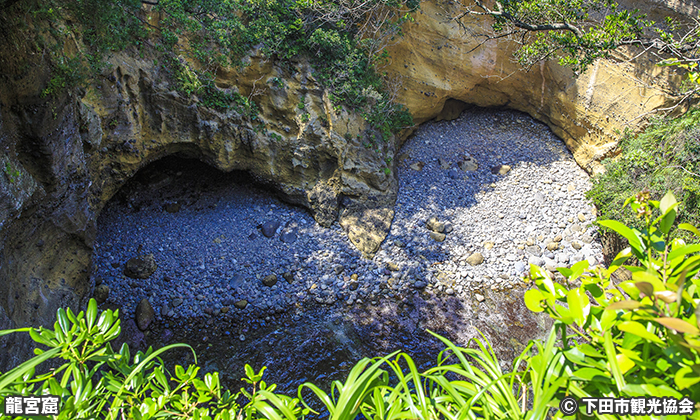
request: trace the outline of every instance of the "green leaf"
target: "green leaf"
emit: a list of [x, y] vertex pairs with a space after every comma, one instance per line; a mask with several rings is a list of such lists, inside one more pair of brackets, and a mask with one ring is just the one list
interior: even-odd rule
[[632, 255], [631, 249], [628, 247], [618, 253], [617, 255], [610, 265], [607, 271], [607, 276], [609, 276], [620, 268]]
[[544, 311], [544, 309], [541, 304], [541, 303], [545, 298], [541, 291], [538, 289], [529, 289], [524, 295], [524, 300], [527, 307], [530, 311], [538, 313]]
[[32, 329], [30, 327], [26, 327], [24, 328], [13, 329], [7, 330], [1, 330], [0, 333], [0, 337], [6, 335], [17, 332], [28, 332]]
[[[159, 356], [160, 354], [173, 348], [182, 347], [189, 348], [192, 352], [195, 359], [195, 364], [197, 363], [196, 354], [190, 345], [178, 343], [165, 346], [155, 351], [146, 357], [134, 367], [130, 374], [126, 377], [121, 386], [114, 396], [111, 406], [114, 410], [122, 400], [121, 395], [129, 388], [131, 383], [137, 376], [142, 374], [147, 364], [152, 360]], [[198, 369], [196, 366], [190, 365], [187, 372], [192, 378], [196, 376], [196, 370]], [[183, 373], [182, 368], [178, 365], [176, 368], [176, 373]]]
[[57, 312], [57, 320], [59, 324], [61, 330], [64, 335], [67, 334], [70, 329], [70, 323], [67, 316], [65, 311], [63, 308], [59, 308]]
[[88, 306], [86, 313], [86, 320], [88, 329], [91, 330], [94, 325], [97, 318], [97, 304], [95, 299], [91, 298], [89, 301]]
[[598, 351], [595, 347], [590, 344], [585, 343], [576, 347], [581, 351], [581, 352], [587, 356], [591, 357], [600, 358], [604, 357], [604, 355]]
[[671, 209], [668, 213], [664, 214], [659, 224], [659, 230], [663, 233], [667, 235], [674, 223], [677, 215], [676, 209]]
[[632, 276], [636, 286], [640, 291], [644, 293], [646, 291], [638, 288], [640, 287], [639, 283], [649, 283], [649, 285], [641, 285], [642, 288], [646, 288], [646, 290], [652, 294], [646, 296], [650, 296], [653, 294], [653, 290], [661, 290], [665, 289], [663, 282], [658, 278], [658, 273], [651, 271], [635, 271]]
[[583, 260], [578, 262], [574, 264], [571, 268], [572, 271], [571, 276], [572, 278], [569, 280], [574, 280], [580, 276], [589, 266], [591, 264], [585, 259]]
[[573, 372], [573, 377], [581, 379], [588, 381], [590, 381], [597, 377], [600, 378], [610, 378], [610, 373], [602, 371], [598, 369], [588, 367], [584, 367]]
[[684, 230], [691, 232], [697, 236], [700, 237], [700, 231], [694, 226], [690, 224], [686, 223], [682, 223], [678, 225], [678, 228]]
[[700, 244], [694, 244], [692, 245], [688, 245], [679, 247], [674, 249], [668, 254], [667, 258], [670, 262], [677, 258], [686, 256], [686, 255], [700, 251]]
[[17, 380], [23, 377], [26, 373], [34, 370], [34, 368], [43, 362], [59, 354], [62, 349], [60, 348], [54, 348], [47, 351], [38, 356], [36, 356], [4, 374], [0, 378], [0, 390], [5, 390], [9, 388], [9, 386]]
[[678, 204], [673, 193], [669, 190], [666, 194], [661, 200], [659, 204], [660, 211], [664, 215], [675, 208]]
[[692, 368], [688, 366], [684, 366], [676, 372], [674, 378], [674, 382], [680, 390], [687, 389], [700, 382], [700, 376]]
[[571, 315], [579, 326], [583, 326], [587, 319], [590, 308], [590, 302], [588, 296], [579, 288], [574, 288], [569, 291], [567, 295], [567, 301]]
[[606, 357], [612, 373], [613, 375], [614, 381], [619, 393], [626, 384], [626, 382], [622, 373], [622, 370], [618, 362], [617, 356], [611, 333], [609, 330], [604, 333], [604, 348], [606, 353]]
[[245, 372], [247, 378], [252, 380], [252, 379], [255, 375], [253, 368], [248, 364], [245, 364], [244, 368]]
[[635, 365], [634, 361], [631, 360], [626, 354], [622, 353], [616, 355], [617, 363], [619, 367], [622, 374], [624, 374], [634, 367]]
[[618, 329], [625, 332], [633, 334], [650, 341], [654, 342], [658, 344], [664, 345], [664, 341], [654, 334], [648, 331], [641, 323], [634, 321], [625, 321], [617, 325]]
[[631, 229], [622, 223], [612, 220], [604, 220], [602, 221], [597, 221], [600, 225], [608, 228], [616, 232], [628, 240], [633, 252], [634, 252], [636, 257], [642, 259], [645, 248], [642, 244], [640, 239], [639, 232]]

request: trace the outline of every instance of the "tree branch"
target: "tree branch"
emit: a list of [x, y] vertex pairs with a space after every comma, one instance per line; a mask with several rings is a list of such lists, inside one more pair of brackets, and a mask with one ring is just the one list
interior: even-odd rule
[[469, 14], [478, 15], [489, 15], [495, 18], [506, 20], [516, 27], [522, 29], [533, 32], [544, 31], [569, 31], [579, 38], [583, 36], [583, 31], [578, 27], [567, 22], [558, 22], [542, 24], [532, 24], [519, 19], [504, 10], [501, 2], [497, 1], [495, 3], [497, 10], [492, 10], [486, 6], [479, 0], [475, 0], [476, 5], [484, 11], [482, 12], [475, 12], [469, 9], [456, 18], [459, 19]]

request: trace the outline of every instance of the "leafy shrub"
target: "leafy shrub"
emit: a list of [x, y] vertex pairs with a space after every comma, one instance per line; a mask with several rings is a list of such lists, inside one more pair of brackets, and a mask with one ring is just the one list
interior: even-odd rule
[[[552, 352], [555, 336], [552, 332], [545, 346], [538, 342], [532, 342], [515, 362], [513, 373], [503, 374], [499, 361], [487, 341], [475, 340], [476, 348], [461, 348], [438, 336], [448, 346], [439, 356], [436, 366], [421, 374], [409, 355], [399, 352], [383, 357], [362, 359], [351, 369], [345, 382], [334, 381], [329, 394], [310, 382], [301, 385], [295, 398], [275, 393], [276, 386], [267, 384], [262, 379], [265, 368], [257, 372], [246, 364], [244, 381], [251, 386], [234, 394], [221, 389], [218, 373], [208, 373], [200, 380], [196, 363], [187, 367], [176, 366], [173, 372], [167, 371], [158, 355], [175, 347], [190, 347], [183, 344], [173, 344], [155, 351], [151, 348], [132, 357], [126, 344], [116, 353], [108, 343], [119, 334], [118, 313], [107, 310], [98, 316], [96, 302], [91, 300], [86, 311], [75, 314], [70, 310], [59, 309], [53, 330], [28, 328], [0, 332], [0, 336], [15, 332], [29, 332], [33, 340], [48, 350], [35, 349], [37, 356], [0, 376], [0, 396], [52, 394], [61, 398], [59, 419], [93, 418], [102, 419], [132, 418], [137, 419], [168, 418], [234, 419], [297, 419], [315, 413], [301, 394], [308, 391], [320, 401], [333, 420], [354, 420], [359, 415], [374, 419], [424, 418], [435, 419], [517, 418], [523, 416], [520, 401], [527, 407], [531, 400], [535, 408], [526, 412], [540, 417], [550, 409], [552, 392], [562, 379], [551, 375], [552, 356], [562, 357]], [[35, 367], [50, 359], [63, 359], [63, 365], [47, 373], [36, 375]], [[528, 399], [524, 378], [534, 381], [548, 392], [534, 394]], [[390, 372], [398, 380], [390, 384]]]
[[[700, 400], [700, 285], [697, 274], [700, 269], [700, 245], [688, 245], [681, 239], [672, 239], [678, 204], [670, 191], [659, 201], [649, 200], [649, 193], [641, 193], [625, 202], [641, 220], [643, 229], [630, 228], [617, 221], [599, 221], [600, 225], [615, 231], [629, 241], [630, 247], [619, 253], [609, 268], [589, 268], [587, 260], [558, 270], [567, 280], [566, 285], [554, 282], [540, 267], [531, 266], [531, 276], [537, 288], [528, 291], [525, 296], [526, 305], [535, 312], [547, 311], [561, 332], [562, 346], [557, 350], [566, 357], [565, 366], [569, 382], [566, 390], [579, 398], [590, 395], [598, 397], [671, 397], [679, 399], [687, 397], [696, 402]], [[639, 262], [640, 266], [624, 266], [633, 273], [631, 280], [616, 284], [611, 277], [633, 255]], [[678, 227], [700, 238], [700, 231], [690, 224], [682, 223]], [[678, 416], [666, 418], [700, 418], [697, 410], [691, 417]]]
[[[25, 328], [0, 332], [0, 336], [15, 332], [29, 332], [33, 340], [48, 350], [34, 349], [37, 356], [0, 376], [0, 396], [52, 394], [61, 398], [59, 419], [97, 418], [104, 419], [130, 418], [135, 419], [165, 418], [232, 419], [243, 413], [249, 418], [257, 418], [259, 412], [268, 412], [273, 405], [281, 412], [293, 415], [305, 413], [296, 400], [285, 396], [271, 394], [275, 387], [261, 380], [263, 370], [256, 373], [246, 365], [246, 380], [253, 388], [249, 391], [242, 390], [249, 401], [241, 406], [236, 401], [240, 395], [221, 390], [218, 373], [207, 374], [201, 379], [197, 377], [200, 368], [193, 364], [185, 368], [175, 365], [174, 374], [168, 371], [158, 357], [163, 352], [176, 347], [190, 347], [183, 344], [173, 344], [155, 351], [151, 348], [132, 357], [126, 344], [116, 353], [108, 342], [119, 336], [120, 324], [117, 311], [106, 310], [98, 316], [96, 301], [91, 299], [86, 311], [75, 314], [70, 310], [59, 309], [53, 330]], [[59, 368], [36, 376], [36, 366], [50, 359], [61, 359], [65, 361]]]
[[636, 135], [628, 133], [623, 137], [620, 144], [621, 156], [603, 161], [606, 169], [604, 173], [593, 178], [593, 187], [586, 196], [593, 201], [599, 212], [599, 218], [618, 220], [628, 225], [643, 229], [641, 221], [630, 214], [623, 211], [623, 204], [626, 198], [641, 190], [649, 190], [653, 199], [658, 200], [670, 189], [680, 201], [679, 221], [700, 226], [700, 110], [693, 110], [682, 116], [674, 119], [666, 118], [658, 118], [643, 132]]

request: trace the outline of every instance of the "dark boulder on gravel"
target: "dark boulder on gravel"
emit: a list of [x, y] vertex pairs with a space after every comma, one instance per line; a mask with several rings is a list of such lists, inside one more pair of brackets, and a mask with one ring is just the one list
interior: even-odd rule
[[140, 279], [147, 279], [156, 271], [157, 265], [153, 254], [146, 255], [143, 255], [129, 259], [124, 268], [124, 275], [125, 275], [131, 278]]
[[261, 225], [261, 229], [262, 233], [264, 236], [269, 238], [273, 237], [277, 229], [279, 228], [280, 224], [278, 221], [266, 221]]
[[109, 287], [105, 284], [99, 284], [95, 289], [94, 296], [97, 303], [100, 304], [104, 303], [107, 299], [109, 295]]
[[155, 315], [155, 311], [148, 300], [149, 299], [143, 298], [138, 305], [135, 312], [135, 320], [138, 327], [141, 331], [145, 331], [150, 325], [154, 319]]
[[262, 283], [266, 286], [270, 287], [274, 286], [277, 282], [277, 277], [275, 274], [272, 274], [265, 276], [262, 281]]

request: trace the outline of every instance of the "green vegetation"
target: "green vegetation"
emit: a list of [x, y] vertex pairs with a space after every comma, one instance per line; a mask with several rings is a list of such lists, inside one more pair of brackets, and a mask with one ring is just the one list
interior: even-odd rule
[[9, 183], [13, 183], [18, 179], [21, 174], [19, 170], [14, 167], [10, 162], [11, 161], [6, 161], [3, 170], [9, 182]]
[[659, 200], [667, 190], [671, 190], [680, 199], [679, 221], [700, 225], [700, 110], [693, 110], [678, 118], [656, 118], [646, 130], [638, 134], [626, 133], [620, 143], [621, 155], [602, 161], [607, 171], [593, 178], [593, 187], [586, 196], [595, 203], [601, 219], [614, 219], [641, 229], [641, 221], [630, 214], [622, 211], [622, 205], [625, 199], [637, 191], [646, 190], [650, 192], [652, 198]]
[[[531, 266], [530, 278], [536, 287], [525, 293], [525, 304], [534, 312], [546, 312], [555, 322], [546, 340], [532, 340], [514, 361], [511, 369], [505, 373], [489, 342], [483, 337], [462, 348], [437, 335], [447, 348], [439, 354], [436, 365], [421, 373], [409, 355], [399, 352], [373, 359], [363, 358], [353, 367], [344, 382], [334, 380], [329, 393], [309, 382], [300, 386], [296, 398], [275, 393], [276, 386], [263, 382], [264, 368], [257, 372], [246, 364], [244, 382], [249, 385], [235, 394], [221, 389], [218, 373], [205, 374], [200, 380], [196, 365], [166, 369], [158, 355], [172, 348], [187, 345], [177, 344], [137, 354], [132, 358], [126, 344], [116, 353], [108, 343], [120, 333], [118, 314], [108, 310], [98, 314], [96, 302], [91, 299], [85, 313], [59, 309], [53, 329], [27, 328], [0, 332], [0, 335], [25, 331], [45, 350], [35, 349], [37, 356], [0, 376], [0, 396], [54, 394], [61, 398], [59, 419], [89, 418], [106, 419], [128, 418], [261, 419], [298, 419], [318, 415], [308, 404], [308, 398], [317, 398], [333, 420], [378, 419], [523, 419], [566, 418], [557, 408], [564, 397], [649, 397], [700, 400], [700, 278], [700, 244], [688, 245], [680, 239], [671, 240], [678, 204], [670, 191], [661, 201], [652, 201], [645, 192], [626, 202], [644, 223], [641, 231], [613, 220], [599, 222], [628, 239], [632, 246], [619, 254], [609, 268], [589, 267], [587, 260], [558, 270], [567, 281], [557, 282], [538, 266]], [[633, 255], [642, 265], [625, 267], [632, 272], [632, 280], [616, 284], [610, 278]], [[64, 360], [60, 367], [36, 376], [36, 366], [50, 359]], [[665, 419], [700, 419], [697, 406], [693, 414], [668, 415]], [[700, 231], [688, 223], [677, 226], [700, 238]], [[596, 414], [596, 419], [635, 418]]]
[[690, 79], [698, 80], [696, 55], [700, 48], [700, 23], [689, 16], [688, 23], [678, 22], [670, 18], [662, 22], [651, 21], [637, 9], [626, 10], [613, 0], [498, 0], [490, 7], [477, 0], [475, 5], [466, 9], [458, 19], [468, 15], [486, 15], [494, 19], [493, 27], [497, 38], [508, 37], [521, 45], [515, 56], [519, 62], [528, 67], [539, 61], [555, 58], [563, 65], [569, 66], [579, 75], [598, 58], [609, 58], [612, 51], [622, 46], [640, 46], [671, 56], [663, 64], [677, 66], [690, 71]]
[[[531, 266], [531, 276], [538, 288], [526, 292], [525, 302], [532, 311], [546, 311], [555, 321], [555, 327], [561, 328], [563, 345], [558, 350], [564, 358], [562, 367], [570, 378], [567, 392], [579, 398], [585, 395], [625, 397], [651, 396], [680, 398], [686, 396], [695, 401], [700, 401], [700, 282], [697, 276], [700, 266], [700, 245], [688, 245], [681, 239], [672, 239], [678, 204], [670, 191], [659, 201], [649, 200], [649, 194], [642, 192], [625, 202], [642, 221], [643, 229], [631, 228], [616, 220], [600, 221], [600, 225], [611, 229], [627, 239], [631, 246], [619, 253], [609, 268], [589, 268], [586, 261], [558, 270], [567, 280], [565, 284], [555, 283], [541, 268]], [[632, 279], [616, 284], [610, 276], [633, 256], [639, 261], [639, 266], [625, 266], [632, 274]], [[690, 224], [680, 223], [677, 228], [692, 233], [697, 242], [700, 232]], [[696, 412], [691, 418], [700, 418], [700, 413]]]
[[[151, 16], [142, 9], [142, 2], [137, 0], [117, 0], [110, 2], [95, 0], [26, 0], [14, 4], [17, 27], [34, 38], [36, 51], [47, 51], [53, 75], [43, 91], [45, 96], [54, 95], [88, 84], [89, 80], [103, 70], [111, 53], [129, 48], [154, 55], [154, 63], [161, 63], [183, 95], [198, 97], [200, 105], [219, 110], [235, 109], [255, 119], [257, 108], [251, 97], [246, 98], [235, 92], [225, 92], [214, 85], [215, 74], [221, 67], [243, 67], [245, 55], [257, 48], [266, 59], [275, 60], [280, 67], [291, 73], [299, 57], [306, 57], [314, 67], [317, 80], [330, 90], [333, 103], [358, 111], [386, 138], [413, 123], [406, 109], [395, 104], [388, 93], [384, 76], [377, 69], [387, 58], [385, 46], [401, 33], [401, 26], [418, 7], [418, 0], [372, 0], [365, 2], [326, 0], [315, 2], [300, 0], [247, 1], [239, 0], [160, 0], [152, 7], [160, 16], [159, 24], [151, 24]], [[70, 54], [62, 46], [73, 37], [86, 47]], [[269, 82], [277, 89], [284, 87], [282, 79], [274, 78]], [[27, 26], [24, 20], [31, 16], [34, 26]]]

